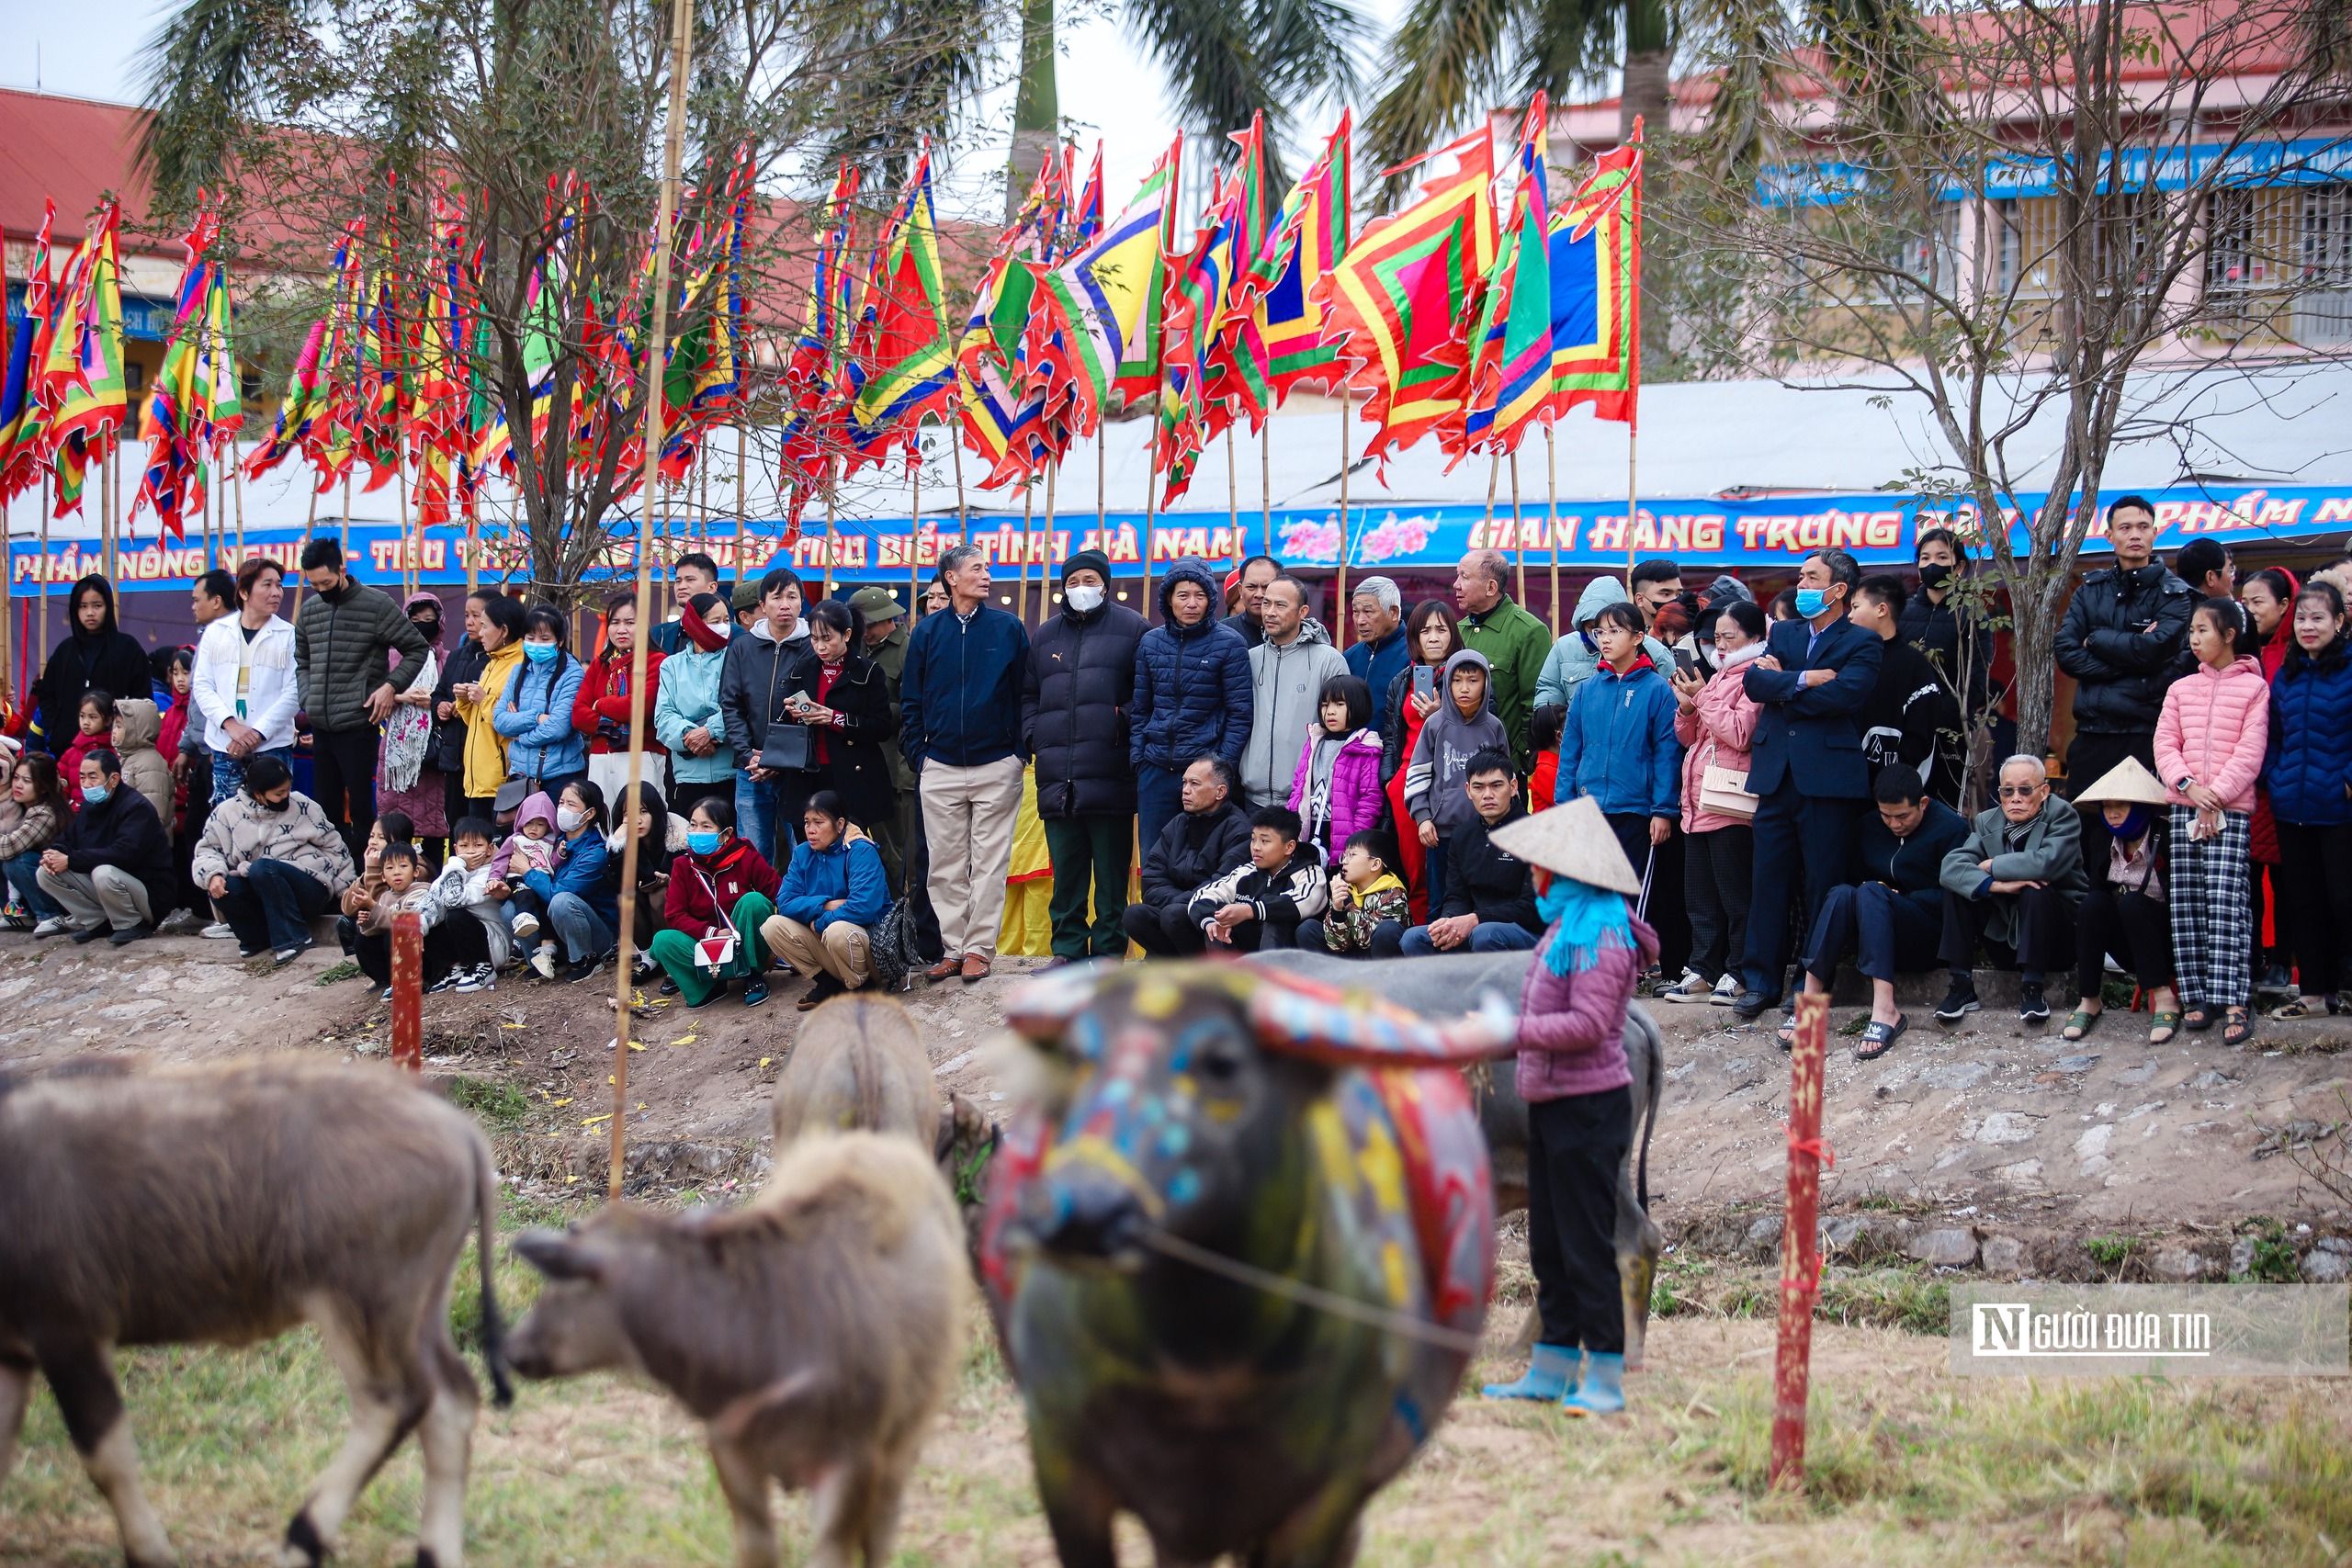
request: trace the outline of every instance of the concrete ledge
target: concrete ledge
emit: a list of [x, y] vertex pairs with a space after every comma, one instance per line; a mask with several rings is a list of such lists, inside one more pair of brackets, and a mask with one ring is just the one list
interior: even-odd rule
[[[1942, 1001], [1950, 987], [1950, 971], [1939, 967], [1931, 970], [1898, 975], [1894, 987], [1897, 1005], [1905, 1009], [1932, 1008]], [[2014, 971], [1978, 968], [1972, 973], [1979, 998], [1986, 1008], [2015, 1008], [2019, 997], [2019, 975]], [[1841, 965], [1832, 988], [1831, 1002], [1836, 1007], [1868, 1007], [1871, 1002], [1871, 983], [1850, 965]], [[2053, 1010], [2063, 1006], [2070, 1010], [2076, 998], [2076, 979], [2071, 968], [2062, 974], [2052, 974], [2046, 982], [2045, 994]]]

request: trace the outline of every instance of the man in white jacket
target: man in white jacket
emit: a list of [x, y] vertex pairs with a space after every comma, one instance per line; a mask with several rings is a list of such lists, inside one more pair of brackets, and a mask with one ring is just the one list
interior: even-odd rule
[[204, 742], [212, 758], [212, 805], [217, 807], [240, 789], [247, 765], [257, 756], [275, 755], [290, 765], [299, 696], [293, 626], [275, 615], [282, 597], [282, 570], [276, 561], [255, 558], [238, 572], [239, 610], [206, 625], [195, 655], [191, 696], [204, 722]]

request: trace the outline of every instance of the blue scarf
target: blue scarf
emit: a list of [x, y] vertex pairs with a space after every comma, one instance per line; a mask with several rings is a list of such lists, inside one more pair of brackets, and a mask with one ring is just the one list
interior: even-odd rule
[[2112, 831], [2112, 837], [2129, 843], [2137, 841], [2149, 827], [2154, 809], [2144, 802], [2135, 802], [2131, 805], [2125, 822]]
[[1564, 976], [1580, 969], [1590, 967], [1603, 948], [1632, 948], [1634, 944], [1626, 901], [1622, 894], [1555, 874], [1547, 889], [1537, 898], [1536, 910], [1552, 930], [1542, 957], [1552, 973]]

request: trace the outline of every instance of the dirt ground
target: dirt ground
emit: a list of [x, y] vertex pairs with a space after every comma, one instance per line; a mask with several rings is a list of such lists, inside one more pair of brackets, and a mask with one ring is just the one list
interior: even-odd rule
[[[1753, 1257], [1781, 1191], [1786, 1066], [1768, 1026], [1738, 1027], [1722, 1009], [1653, 1007], [1668, 1034], [1667, 1086], [1650, 1162], [1656, 1212], [1679, 1247], [1667, 1277], [1683, 1305], [1657, 1323], [1629, 1419], [1590, 1427], [1544, 1410], [1464, 1398], [1424, 1454], [1373, 1510], [1366, 1563], [2338, 1562], [2352, 1545], [2352, 1405], [2334, 1383], [2180, 1384], [1955, 1379], [1933, 1334], [1824, 1322], [1815, 1336], [1815, 1496], [1796, 1501], [1764, 1489], [1771, 1285]], [[2150, 1048], [2144, 1015], [2114, 1014], [2079, 1045], [1992, 1009], [1949, 1034], [1914, 1010], [1915, 1027], [1890, 1057], [1862, 1065], [1833, 1036], [1826, 1134], [1839, 1156], [1824, 1201], [1837, 1213], [1901, 1215], [1905, 1233], [1961, 1234], [1974, 1247], [2013, 1234], [2070, 1238], [2120, 1233], [2199, 1243], [2207, 1272], [2253, 1216], [2306, 1227], [2296, 1248], [2350, 1227], [2339, 1201], [2312, 1178], [2312, 1147], [2340, 1150], [2350, 1029], [2267, 1023], [2254, 1048], [2231, 1052], [2212, 1033]], [[38, 1067], [103, 1051], [177, 1062], [287, 1048], [378, 1057], [387, 1050], [390, 1009], [361, 980], [323, 981], [338, 955], [314, 951], [280, 971], [240, 963], [229, 943], [185, 938], [83, 947], [0, 936], [0, 1068]], [[477, 1562], [725, 1562], [728, 1528], [692, 1427], [660, 1395], [609, 1379], [527, 1390], [514, 1413], [485, 1416], [469, 1517]], [[144, 1351], [123, 1359], [147, 1470], [188, 1562], [257, 1562], [340, 1433], [341, 1397], [307, 1333], [254, 1351]], [[494, 992], [425, 999], [426, 1068], [491, 1127], [511, 1178], [514, 1224], [592, 1201], [603, 1185], [614, 1032], [608, 981], [570, 987], [504, 978]], [[770, 1088], [797, 1035], [798, 981], [782, 977], [762, 1010], [728, 998], [695, 1012], [646, 989], [628, 1093], [632, 1190], [659, 1199], [724, 1198], [763, 1171]], [[921, 1564], [1051, 1563], [1030, 1483], [1019, 1398], [978, 1334], [961, 1395], [927, 1451], [898, 1561]], [[0, 1564], [116, 1562], [111, 1524], [40, 1396], [17, 1475], [0, 1488]], [[907, 998], [944, 1085], [999, 1110], [984, 1048], [1027, 961], [1007, 960], [980, 986], [917, 987]], [[343, 1561], [401, 1562], [416, 1499], [413, 1453], [370, 1489]], [[1474, 1382], [1513, 1368], [1505, 1342], [1525, 1304], [1524, 1250], [1506, 1246], [1506, 1284]], [[1896, 1283], [1910, 1305], [1878, 1318], [1933, 1329], [1949, 1271], [1911, 1262]], [[798, 1504], [789, 1504], [787, 1562], [799, 1562]], [[506, 1265], [511, 1294], [528, 1292], [526, 1270]]]

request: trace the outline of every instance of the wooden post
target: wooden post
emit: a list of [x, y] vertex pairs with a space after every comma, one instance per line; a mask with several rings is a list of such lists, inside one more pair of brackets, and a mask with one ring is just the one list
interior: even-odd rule
[[1555, 638], [1561, 634], [1560, 569], [1560, 553], [1556, 473], [1556, 456], [1554, 425], [1547, 422], [1544, 427], [1547, 458], [1548, 517], [1547, 525], [1550, 537], [1550, 627]]
[[[633, 799], [644, 776], [646, 653], [650, 642], [650, 553], [641, 528], [635, 563], [635, 607], [639, 630], [631, 655], [628, 785], [621, 819], [632, 829], [626, 833], [619, 883], [612, 1108], [609, 1123], [608, 1198], [617, 1201], [623, 1190], [635, 956], [635, 926], [639, 842], [634, 829]], [[646, 381], [643, 488], [650, 515], [662, 448], [662, 379], [666, 360], [672, 256], [671, 231], [677, 200], [684, 152], [684, 103], [692, 51], [693, 0], [673, 0], [669, 91], [663, 172], [658, 200], [654, 279]]]
[[396, 914], [391, 941], [391, 1058], [394, 1066], [421, 1077], [422, 988], [422, 955], [423, 928], [420, 915], [411, 909]]
[[1796, 998], [1787, 1134], [1788, 1156], [1774, 1387], [1775, 1405], [1770, 1441], [1770, 1483], [1803, 1489], [1813, 1309], [1818, 1295], [1820, 1263], [1817, 1225], [1820, 1170], [1832, 1160], [1820, 1134], [1828, 998], [1806, 992]]

